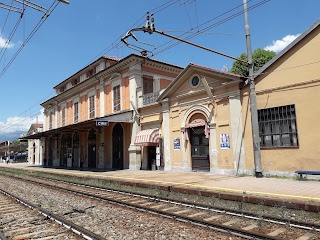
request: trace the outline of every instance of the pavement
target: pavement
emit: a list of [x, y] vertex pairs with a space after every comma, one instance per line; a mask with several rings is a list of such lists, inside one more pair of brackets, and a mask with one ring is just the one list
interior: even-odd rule
[[320, 213], [320, 182], [318, 179], [305, 181], [290, 179], [262, 177], [264, 178], [256, 178], [252, 176], [240, 176], [219, 175], [210, 173], [198, 172], [171, 172], [157, 171], [135, 170], [121, 170], [117, 171], [97, 170], [90, 171], [89, 169], [85, 170], [81, 169], [76, 170], [56, 168], [51, 168], [27, 164], [28, 163], [0, 163], [0, 167], [21, 168], [26, 170], [50, 172], [60, 174], [66, 174], [72, 176], [79, 176], [93, 178], [100, 178], [132, 185], [144, 187], [156, 186], [165, 190], [218, 197], [224, 199], [242, 201], [270, 205], [281, 205], [291, 208], [302, 209]]

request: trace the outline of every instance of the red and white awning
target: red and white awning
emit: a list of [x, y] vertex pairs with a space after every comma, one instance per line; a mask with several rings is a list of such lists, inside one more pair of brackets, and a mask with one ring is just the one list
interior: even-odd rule
[[134, 145], [139, 146], [157, 146], [159, 143], [159, 129], [157, 128], [153, 129], [149, 129], [141, 131], [136, 135]]

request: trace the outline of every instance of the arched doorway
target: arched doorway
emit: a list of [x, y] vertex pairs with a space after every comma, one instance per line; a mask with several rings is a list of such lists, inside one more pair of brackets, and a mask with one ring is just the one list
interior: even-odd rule
[[60, 147], [61, 145], [60, 152], [60, 166], [66, 166], [67, 157], [66, 153], [67, 155], [67, 149], [66, 138], [64, 134], [61, 137], [61, 142]]
[[72, 166], [75, 167], [80, 167], [80, 137], [79, 132], [75, 132], [73, 136], [73, 155]]
[[53, 143], [53, 139], [54, 138], [50, 137], [48, 143], [48, 166], [52, 166], [53, 164], [53, 145], [54, 147]]
[[121, 124], [118, 123], [114, 126], [112, 134], [112, 160], [113, 158], [112, 164], [112, 168], [117, 169], [123, 169], [123, 129], [121, 125]]
[[191, 154], [192, 170], [195, 171], [210, 171], [209, 145], [209, 130], [206, 117], [201, 111], [197, 110], [189, 117], [188, 122], [186, 126], [186, 130], [190, 137]]
[[33, 164], [35, 164], [36, 150], [36, 146], [34, 142], [33, 144], [33, 155], [32, 160]]
[[60, 166], [66, 166], [71, 167], [71, 161], [70, 157], [72, 153], [71, 138], [71, 134], [63, 134], [61, 137], [60, 160]]
[[192, 170], [205, 171], [210, 171], [209, 149], [209, 138], [206, 137], [205, 132], [205, 128], [204, 126], [200, 126], [198, 127], [192, 127], [189, 129], [190, 133], [191, 154], [192, 162]]
[[88, 140], [88, 167], [91, 168], [96, 168], [96, 134], [94, 129], [92, 129], [89, 131]]

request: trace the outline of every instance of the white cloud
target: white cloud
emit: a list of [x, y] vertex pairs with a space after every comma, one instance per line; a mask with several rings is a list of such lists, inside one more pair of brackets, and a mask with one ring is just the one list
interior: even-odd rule
[[272, 45], [269, 45], [264, 48], [264, 50], [269, 50], [273, 51], [277, 53], [281, 51], [286, 47], [300, 35], [301, 34], [296, 34], [298, 35], [288, 35], [284, 37], [280, 40], [273, 41]]
[[14, 46], [14, 44], [13, 43], [9, 43], [8, 45], [7, 40], [8, 39], [6, 39], [1, 36], [0, 37], [0, 48], [13, 48]]
[[5, 134], [19, 132], [24, 132], [26, 133], [30, 128], [31, 124], [37, 123], [42, 123], [44, 118], [43, 113], [43, 109], [40, 110], [40, 114], [37, 119], [37, 117], [11, 117], [7, 118], [5, 122], [0, 122], [0, 134]]

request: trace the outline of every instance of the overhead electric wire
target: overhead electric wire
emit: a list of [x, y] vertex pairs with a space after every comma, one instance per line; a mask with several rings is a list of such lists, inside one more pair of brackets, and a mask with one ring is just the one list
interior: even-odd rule
[[[224, 12], [210, 19], [205, 22], [201, 23], [203, 24], [198, 25], [196, 29], [197, 29], [204, 25], [205, 25], [210, 22], [223, 16], [235, 10], [240, 7], [243, 7], [243, 4], [240, 4], [235, 7], [230, 9], [230, 10]], [[160, 48], [168, 44], [169, 43], [176, 41], [174, 40], [170, 40], [165, 43], [157, 47], [158, 48]], [[180, 38], [185, 35], [189, 33], [190, 33], [190, 31], [196, 30], [194, 29], [190, 29], [192, 30], [187, 31], [184, 33], [178, 36]], [[249, 0], [248, 3], [252, 1], [254, 0]], [[197, 31], [201, 33], [204, 31]]]
[[[3, 26], [0, 33], [0, 35], [1, 37], [4, 30], [8, 19], [11, 12], [12, 11], [8, 11], [7, 15], [4, 22]], [[12, 0], [11, 5], [13, 4], [13, 0]]]
[[1, 55], [0, 58], [0, 62], [1, 62], [7, 50], [10, 45], [10, 43], [14, 35], [18, 28], [18, 26], [19, 26], [23, 16], [23, 13], [22, 13], [14, 27], [9, 36], [3, 48], [1, 49], [0, 54]]
[[30, 40], [43, 24], [58, 5], [59, 3], [59, 1], [55, 0], [54, 2], [47, 11], [42, 17], [38, 23], [31, 32], [21, 45], [14, 55], [13, 56], [8, 63], [0, 73], [0, 79], [11, 65], [16, 58], [20, 53], [22, 50]]
[[[89, 63], [93, 62], [95, 60], [99, 57], [107, 53], [116, 48], [120, 45], [122, 44], [121, 39], [122, 35], [116, 39], [109, 45], [93, 58], [91, 59]], [[175, 3], [179, 1], [180, 0], [170, 0], [165, 3], [149, 11], [149, 13], [151, 13], [155, 14], [162, 11], [167, 8], [171, 6]], [[145, 14], [140, 18], [133, 24], [131, 26], [125, 33], [132, 29], [133, 28], [139, 26], [141, 26], [145, 21], [146, 14]], [[153, 12], [157, 10], [159, 11], [155, 12]], [[162, 8], [159, 10], [157, 9]]]
[[[203, 29], [202, 29], [197, 32], [186, 37], [184, 40], [188, 40], [202, 33], [203, 32], [205, 32], [230, 20], [243, 14], [243, 11], [240, 11], [224, 19], [220, 20], [220, 21], [208, 26]], [[157, 55], [167, 50], [180, 44], [182, 43], [180, 42], [175, 42], [175, 43], [159, 51], [152, 55], [153, 56]], [[266, 3], [267, 2], [271, 1], [272, 0], [264, 0], [260, 2], [250, 7], [249, 7], [247, 11], [249, 11]], [[206, 22], [207, 23], [218, 17], [216, 17]], [[203, 24], [199, 25], [202, 26]], [[170, 41], [171, 42], [175, 40]]]

